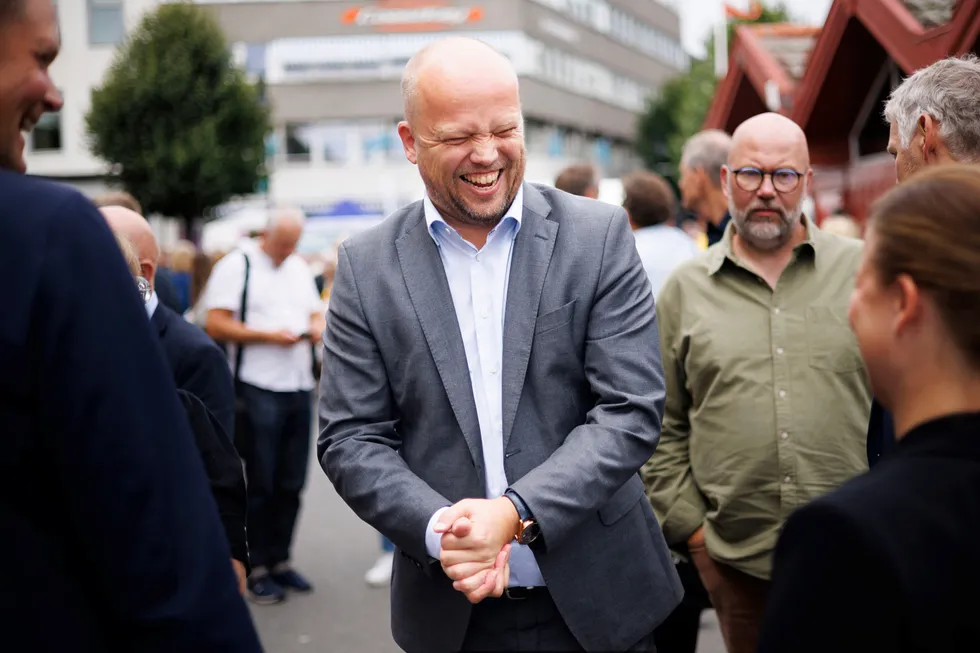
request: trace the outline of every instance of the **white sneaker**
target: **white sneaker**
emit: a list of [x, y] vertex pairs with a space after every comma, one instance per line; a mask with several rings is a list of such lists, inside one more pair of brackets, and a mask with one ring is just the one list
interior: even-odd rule
[[391, 580], [394, 556], [392, 552], [388, 552], [383, 554], [369, 570], [365, 573], [365, 581], [369, 586], [378, 588], [388, 586]]

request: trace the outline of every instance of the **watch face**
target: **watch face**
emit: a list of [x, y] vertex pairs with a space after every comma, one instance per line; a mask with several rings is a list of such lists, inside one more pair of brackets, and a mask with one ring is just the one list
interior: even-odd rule
[[519, 544], [526, 545], [531, 543], [539, 536], [540, 530], [538, 524], [535, 522], [530, 520], [525, 522], [519, 540]]

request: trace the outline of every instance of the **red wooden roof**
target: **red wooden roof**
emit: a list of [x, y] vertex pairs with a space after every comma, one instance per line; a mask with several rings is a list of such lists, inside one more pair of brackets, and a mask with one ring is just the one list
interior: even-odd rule
[[705, 128], [717, 128], [729, 131], [747, 117], [744, 113], [765, 110], [766, 84], [771, 81], [777, 85], [781, 99], [781, 105], [787, 108], [796, 91], [797, 79], [802, 72], [814, 41], [820, 32], [819, 28], [787, 24], [740, 25], [736, 30], [729, 56], [729, 73], [719, 83], [705, 122]]
[[[934, 12], [927, 18], [913, 0], [834, 0], [822, 29], [784, 24], [740, 26], [736, 29], [729, 56], [729, 73], [719, 83], [704, 126], [731, 131], [745, 119], [768, 109], [765, 102], [767, 81], [775, 82], [781, 97], [779, 110], [802, 126], [810, 139], [812, 152], [827, 163], [847, 161], [846, 136], [857, 119], [869, 87], [889, 57], [905, 75], [945, 57], [980, 50], [980, 0], [948, 0], [950, 5], [946, 12]], [[780, 56], [790, 43], [796, 50], [796, 59]], [[806, 43], [804, 59], [800, 62], [801, 43]], [[935, 25], [937, 15], [949, 20]]]
[[[818, 100], [835, 83], [828, 76], [846, 33], [853, 21], [858, 21], [897, 65], [907, 74], [926, 66], [946, 56], [962, 54], [971, 50], [980, 35], [980, 0], [957, 0], [949, 22], [924, 28], [905, 4], [899, 0], [834, 0], [824, 26], [814, 47], [805, 72], [798, 85], [791, 117], [806, 130]], [[852, 61], [852, 65], [860, 65], [862, 61]]]

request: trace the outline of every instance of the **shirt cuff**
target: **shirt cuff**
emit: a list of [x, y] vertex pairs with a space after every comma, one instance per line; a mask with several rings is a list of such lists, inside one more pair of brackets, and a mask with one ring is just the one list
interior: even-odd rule
[[443, 512], [448, 509], [448, 505], [436, 511], [430, 519], [428, 523], [425, 535], [425, 540], [426, 550], [429, 556], [435, 560], [439, 560], [441, 555], [441, 540], [442, 534], [434, 532], [434, 527]]

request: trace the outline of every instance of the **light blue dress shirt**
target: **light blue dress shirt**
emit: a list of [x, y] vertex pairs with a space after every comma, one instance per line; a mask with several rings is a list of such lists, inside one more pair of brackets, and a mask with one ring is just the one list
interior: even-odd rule
[[[446, 223], [428, 197], [424, 198], [424, 213], [429, 232], [437, 246], [448, 280], [468, 364], [480, 429], [486, 476], [486, 498], [500, 498], [509, 485], [505, 472], [502, 430], [502, 367], [505, 308], [513, 245], [521, 226], [523, 207], [523, 186], [502, 220], [489, 234], [485, 245], [479, 250]], [[510, 586], [541, 586], [545, 584], [531, 549], [514, 543], [510, 558]], [[426, 548], [430, 556], [438, 559], [441, 549], [441, 535], [434, 532], [433, 527], [443, 510], [439, 510], [430, 519], [426, 535]]]
[[639, 229], [633, 232], [637, 250], [643, 266], [650, 280], [654, 297], [657, 297], [662, 286], [673, 271], [682, 263], [696, 256], [700, 251], [696, 242], [681, 229], [670, 225], [657, 225]]
[[159, 302], [158, 296], [154, 291], [146, 302], [145, 307], [149, 318], [153, 319], [152, 318], [158, 306]]

